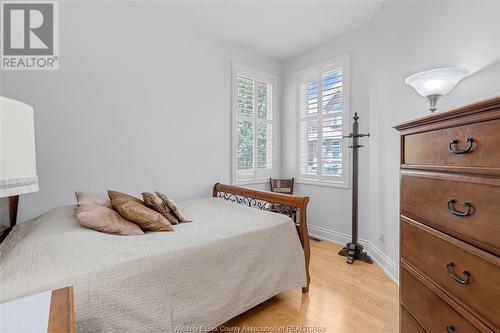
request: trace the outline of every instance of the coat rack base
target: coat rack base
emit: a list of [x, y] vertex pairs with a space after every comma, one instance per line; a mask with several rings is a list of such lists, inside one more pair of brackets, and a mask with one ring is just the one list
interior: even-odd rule
[[367, 263], [371, 264], [374, 262], [371, 258], [367, 253], [363, 251], [363, 247], [361, 244], [349, 242], [341, 251], [338, 252], [339, 255], [347, 257], [345, 261], [349, 264], [351, 264], [356, 260], [360, 260]]

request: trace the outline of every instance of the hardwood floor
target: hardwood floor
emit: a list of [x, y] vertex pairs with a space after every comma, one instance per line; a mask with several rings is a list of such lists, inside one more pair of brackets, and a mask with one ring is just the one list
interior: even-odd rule
[[[345, 258], [336, 254], [343, 246], [326, 241], [317, 241], [311, 240], [311, 286], [308, 294], [302, 294], [300, 289], [284, 292], [248, 311], [226, 323], [221, 331], [233, 329], [233, 332], [246, 330], [252, 332], [296, 332], [365, 333], [398, 333], [398, 317], [399, 309], [398, 288], [396, 284], [389, 279], [377, 264], [371, 265], [356, 261], [352, 266], [345, 263]], [[297, 325], [295, 329], [286, 327]]]

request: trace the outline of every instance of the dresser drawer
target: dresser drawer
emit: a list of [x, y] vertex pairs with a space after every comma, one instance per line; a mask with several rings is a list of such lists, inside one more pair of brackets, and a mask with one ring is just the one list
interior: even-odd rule
[[[470, 172], [475, 173], [481, 168], [489, 169], [488, 173], [500, 175], [500, 155], [498, 152], [500, 145], [500, 119], [489, 121], [467, 125], [413, 134], [407, 134], [402, 137], [403, 150], [402, 161], [403, 167], [419, 166], [425, 169], [426, 165], [433, 169], [446, 169], [452, 167], [457, 167], [466, 169]], [[472, 139], [471, 143], [467, 142], [468, 137]], [[459, 151], [466, 151], [467, 152], [459, 153]]]
[[[402, 217], [401, 229], [402, 235], [401, 251], [403, 259], [421, 272], [448, 294], [493, 328], [500, 329], [500, 309], [499, 305], [500, 291], [498, 284], [500, 280], [500, 258], [480, 250], [426, 226]], [[465, 272], [466, 271], [471, 275], [467, 278]]]
[[[416, 172], [402, 172], [401, 184], [402, 192], [401, 208], [402, 214], [434, 227], [442, 231], [495, 254], [500, 256], [500, 179], [496, 178], [450, 175], [434, 173]], [[468, 206], [463, 206], [466, 201]]]
[[401, 271], [401, 276], [400, 280], [403, 288], [402, 299], [403, 303], [429, 332], [447, 332], [447, 330], [457, 333], [479, 333], [481, 332], [477, 329], [450, 306], [409, 272], [403, 268]]
[[400, 322], [400, 333], [426, 333], [424, 330], [412, 316], [404, 307], [405, 306], [401, 306], [401, 310], [400, 315], [401, 315]]

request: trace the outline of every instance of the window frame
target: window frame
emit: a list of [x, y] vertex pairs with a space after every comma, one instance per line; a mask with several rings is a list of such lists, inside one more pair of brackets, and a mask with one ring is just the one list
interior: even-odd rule
[[[350, 183], [351, 179], [350, 174], [351, 164], [349, 144], [348, 140], [342, 139], [342, 166], [343, 170], [342, 177], [332, 176], [324, 176], [322, 173], [322, 132], [323, 130], [322, 125], [325, 119], [332, 117], [332, 114], [323, 114], [322, 105], [322, 98], [323, 88], [322, 75], [327, 72], [340, 68], [342, 68], [342, 93], [343, 107], [341, 115], [342, 117], [342, 135], [345, 136], [350, 133], [351, 117], [350, 102], [350, 63], [349, 54], [343, 54], [328, 61], [309, 67], [298, 72], [296, 76], [296, 134], [297, 132], [296, 141], [296, 179], [297, 183], [346, 189], [350, 188]], [[304, 122], [318, 119], [318, 141], [317, 150], [319, 151], [318, 162], [318, 175], [313, 175], [301, 174], [301, 166], [302, 162], [301, 157], [301, 127]], [[319, 79], [317, 84], [321, 84], [321, 97], [318, 91], [318, 105], [321, 100], [321, 107], [317, 115], [303, 117], [301, 107], [301, 86], [304, 77], [313, 77], [315, 74]]]
[[[263, 183], [267, 183], [270, 177], [275, 177], [276, 162], [277, 128], [276, 124], [277, 112], [277, 80], [276, 76], [269, 74], [241, 64], [233, 63], [232, 68], [231, 93], [231, 184], [235, 185], [239, 185]], [[258, 118], [256, 93], [258, 85], [254, 84], [254, 107], [252, 119], [253, 133], [253, 174], [244, 177], [238, 176], [237, 167], [237, 121], [242, 118], [237, 113], [236, 107], [237, 107], [236, 99], [237, 95], [237, 79], [239, 75], [247, 77], [252, 79], [256, 82], [262, 82], [271, 84], [272, 90], [271, 119], [262, 120]], [[259, 123], [271, 124], [271, 168], [258, 168], [258, 144], [257, 135]]]

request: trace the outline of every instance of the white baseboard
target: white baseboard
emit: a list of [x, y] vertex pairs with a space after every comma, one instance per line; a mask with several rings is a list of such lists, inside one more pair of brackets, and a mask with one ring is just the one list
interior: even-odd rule
[[371, 255], [374, 260], [379, 264], [384, 271], [395, 283], [399, 285], [399, 266], [384, 253], [376, 246], [375, 246], [370, 242], [368, 242], [367, 252]]
[[309, 225], [308, 226], [309, 237], [316, 238], [322, 240], [327, 240], [331, 241], [335, 243], [344, 244], [346, 244], [351, 241], [351, 237], [348, 235], [331, 230], [320, 227]]
[[[359, 243], [361, 243], [366, 251], [376, 263], [377, 262], [389, 278], [399, 285], [399, 266], [382, 252], [379, 248], [367, 240], [359, 239]], [[351, 236], [331, 230], [320, 227], [309, 225], [308, 229], [310, 237], [322, 240], [327, 240], [335, 243], [346, 244], [351, 241]]]

